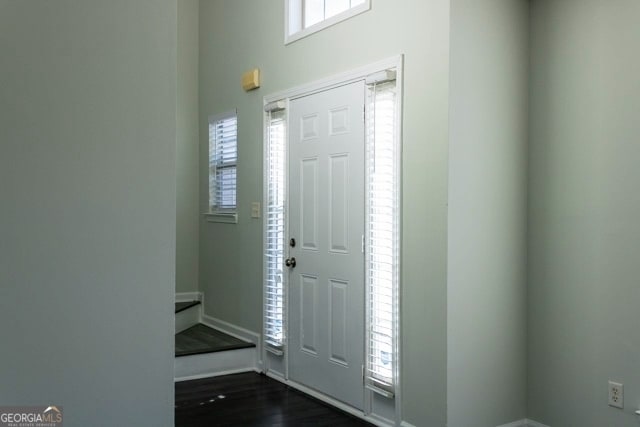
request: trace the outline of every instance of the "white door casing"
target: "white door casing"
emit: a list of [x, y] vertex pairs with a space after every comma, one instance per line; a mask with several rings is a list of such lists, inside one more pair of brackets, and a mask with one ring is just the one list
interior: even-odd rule
[[358, 409], [364, 409], [364, 392], [362, 369], [364, 358], [365, 284], [363, 239], [365, 227], [365, 147], [364, 114], [365, 87], [363, 80], [292, 100], [289, 112], [289, 237], [295, 239], [295, 247], [289, 247], [289, 259], [295, 258], [297, 264], [289, 269], [289, 378], [293, 381], [317, 390]]

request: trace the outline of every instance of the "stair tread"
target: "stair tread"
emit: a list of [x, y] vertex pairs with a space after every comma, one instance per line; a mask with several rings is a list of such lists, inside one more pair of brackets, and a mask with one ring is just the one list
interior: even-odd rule
[[198, 324], [175, 335], [175, 356], [178, 357], [192, 355], [209, 353], [255, 347], [255, 344], [247, 342], [202, 324]]
[[175, 313], [178, 313], [194, 306], [201, 304], [201, 302], [199, 301], [188, 301], [186, 302], [176, 302], [175, 305]]

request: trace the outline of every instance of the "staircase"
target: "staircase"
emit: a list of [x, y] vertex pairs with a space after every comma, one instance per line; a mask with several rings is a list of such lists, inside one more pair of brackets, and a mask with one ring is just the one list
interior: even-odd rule
[[245, 337], [238, 336], [231, 331], [217, 327], [212, 323], [223, 323], [202, 315], [202, 304], [200, 300], [191, 300], [175, 302], [175, 352], [174, 375], [175, 381], [179, 381], [203, 378], [257, 370], [257, 363], [258, 357], [256, 344]]

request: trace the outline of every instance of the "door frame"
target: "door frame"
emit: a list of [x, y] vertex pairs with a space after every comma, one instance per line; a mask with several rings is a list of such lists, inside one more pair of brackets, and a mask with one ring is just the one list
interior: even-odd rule
[[[383, 409], [384, 414], [377, 412], [373, 401], [380, 398], [372, 391], [364, 387], [364, 413], [337, 400], [290, 380], [289, 375], [289, 364], [288, 345], [284, 344], [284, 351], [280, 354], [270, 352], [266, 345], [262, 345], [261, 363], [259, 363], [262, 372], [268, 376], [302, 391], [351, 414], [379, 426], [400, 425], [402, 421], [401, 408], [402, 395], [401, 390], [401, 322], [397, 320], [394, 341], [396, 356], [394, 378], [396, 389], [394, 399], [388, 409]], [[364, 80], [371, 75], [391, 69], [396, 70], [397, 101], [398, 113], [396, 117], [396, 133], [397, 149], [399, 153], [398, 162], [401, 162], [403, 92], [403, 71], [404, 55], [397, 55], [365, 66], [269, 95], [263, 98], [263, 106], [278, 102], [284, 102], [286, 127], [287, 131], [285, 139], [285, 165], [289, 165], [289, 121], [290, 101], [352, 83]], [[284, 274], [284, 328], [286, 337], [289, 331], [289, 285], [288, 274]], [[268, 114], [263, 114], [263, 171], [268, 171]], [[266, 246], [267, 236], [267, 225], [266, 204], [263, 204], [263, 250]], [[289, 236], [289, 205], [286, 199], [285, 206], [285, 235]], [[268, 201], [268, 181], [263, 179], [263, 201]], [[265, 314], [266, 287], [263, 285], [263, 331]], [[398, 288], [398, 318], [402, 312], [401, 293]], [[276, 368], [272, 368], [270, 360], [275, 357], [281, 359]], [[263, 256], [263, 284], [267, 281], [267, 271]], [[285, 185], [287, 195], [289, 190], [289, 174], [285, 172]], [[399, 217], [399, 234], [400, 240], [402, 235], [401, 211]], [[402, 205], [402, 193], [401, 184], [399, 190], [400, 208]], [[368, 224], [367, 216], [364, 225]], [[402, 171], [400, 163], [398, 170]], [[400, 256], [398, 262], [402, 262]], [[365, 318], [365, 326], [368, 324]]]
[[[363, 244], [366, 234], [367, 178], [366, 122], [363, 116], [369, 94], [365, 80], [360, 80], [353, 83], [292, 100], [290, 104], [288, 168], [290, 188], [286, 196], [289, 206], [289, 234], [284, 241], [294, 237], [300, 242], [293, 247], [285, 245], [284, 252], [274, 251], [269, 254], [282, 253], [297, 260], [297, 267], [283, 269], [289, 279], [287, 317], [291, 328], [286, 336], [289, 379], [315, 389], [331, 396], [341, 396], [341, 400], [364, 412], [364, 388], [362, 384], [362, 375], [366, 360], [367, 260]], [[341, 111], [340, 128], [336, 129], [332, 119], [333, 111]], [[303, 123], [310, 114], [315, 125], [308, 126]], [[342, 226], [337, 229], [333, 228], [334, 221]], [[313, 132], [307, 140], [306, 132]]]

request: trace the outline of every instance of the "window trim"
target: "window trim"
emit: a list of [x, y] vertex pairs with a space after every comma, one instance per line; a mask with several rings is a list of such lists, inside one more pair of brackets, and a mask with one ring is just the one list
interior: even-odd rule
[[213, 223], [238, 224], [238, 217], [237, 213], [223, 213], [209, 212], [203, 214], [207, 221], [208, 222]]
[[[371, 0], [365, 0], [363, 4], [358, 5], [306, 28], [302, 28], [297, 32], [290, 34], [291, 28], [290, 13], [293, 9], [290, 3], [295, 2], [299, 4], [305, 0], [284, 0], [284, 8], [285, 12], [284, 21], [285, 25], [284, 44], [287, 45], [301, 39], [353, 17], [368, 11], [371, 9]], [[301, 5], [297, 5], [296, 10], [300, 10], [300, 26], [301, 28], [303, 19], [302, 14], [304, 13]]]
[[[281, 207], [283, 226], [282, 230], [283, 235], [282, 246], [282, 264], [286, 250], [285, 240], [289, 232], [287, 218], [289, 217], [287, 196], [289, 184], [288, 179], [288, 138], [289, 116], [289, 104], [287, 100], [279, 100], [274, 102], [264, 104], [263, 127], [263, 166], [265, 182], [263, 184], [263, 274], [263, 341], [265, 350], [277, 356], [284, 356], [284, 349], [286, 345], [288, 328], [288, 318], [287, 314], [288, 300], [288, 273], [284, 271], [281, 278], [282, 306], [282, 313], [269, 313], [268, 306], [269, 294], [271, 290], [268, 282], [270, 274], [268, 263], [265, 258], [270, 251], [269, 239], [270, 229], [270, 220], [271, 196], [270, 180], [272, 144], [271, 137], [271, 127], [273, 123], [273, 115], [280, 113], [283, 129], [282, 136], [281, 159], [283, 163], [283, 198]], [[268, 319], [270, 317], [280, 317], [282, 332], [280, 339], [270, 336], [270, 329], [268, 325]]]
[[[236, 158], [234, 166], [236, 169], [236, 180], [235, 184], [236, 200], [236, 205], [234, 209], [221, 209], [215, 210], [211, 205], [210, 195], [207, 198], [207, 211], [203, 214], [207, 221], [207, 222], [216, 223], [237, 224], [238, 220], [238, 208], [237, 204], [238, 182], [237, 178], [238, 174], [238, 118], [237, 109], [218, 114], [209, 116], [208, 121], [208, 130], [213, 123], [232, 118], [236, 118]], [[208, 165], [211, 157], [210, 146], [210, 142], [209, 144], [207, 154], [207, 163]], [[209, 167], [207, 167], [207, 183], [210, 180], [211, 174]], [[208, 193], [209, 195], [211, 190], [208, 186]], [[208, 131], [208, 139], [210, 138], [210, 134]]]
[[[393, 398], [398, 389], [399, 337], [399, 302], [401, 225], [401, 169], [402, 136], [400, 127], [402, 110], [397, 70], [393, 69], [370, 74], [365, 81], [367, 87], [366, 104], [366, 206], [367, 212], [365, 242], [366, 251], [366, 328], [365, 339], [366, 357], [364, 371], [365, 387], [375, 393], [388, 398]], [[371, 357], [375, 348], [374, 341], [379, 342], [379, 338], [372, 338], [381, 333], [381, 329], [375, 327], [375, 320], [381, 317], [373, 314], [371, 308], [374, 301], [379, 298], [380, 287], [374, 291], [374, 278], [378, 274], [372, 274], [373, 264], [372, 256], [377, 252], [373, 249], [376, 245], [372, 236], [375, 221], [371, 217], [371, 210], [377, 204], [376, 199], [382, 194], [372, 197], [372, 191], [378, 178], [374, 172], [376, 168], [377, 134], [376, 116], [377, 86], [385, 86], [389, 84], [393, 85], [394, 99], [394, 110], [390, 125], [393, 129], [390, 142], [382, 147], [382, 152], [392, 150], [390, 165], [392, 170], [381, 173], [384, 181], [391, 180], [391, 195], [387, 194], [382, 197], [391, 200], [391, 213], [386, 215], [391, 222], [392, 236], [382, 243], [391, 247], [392, 269], [386, 279], [391, 282], [391, 329], [393, 334], [391, 339], [392, 363], [390, 377], [383, 377], [375, 373]]]

